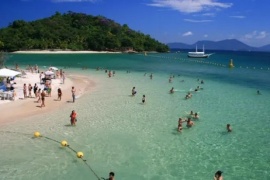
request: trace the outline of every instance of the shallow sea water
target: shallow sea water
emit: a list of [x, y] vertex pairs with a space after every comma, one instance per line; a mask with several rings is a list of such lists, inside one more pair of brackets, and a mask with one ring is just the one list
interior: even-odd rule
[[[225, 179], [270, 179], [270, 156], [268, 152], [270, 146], [269, 139], [270, 135], [269, 122], [269, 102], [270, 96], [268, 80], [270, 71], [254, 71], [249, 69], [239, 68], [232, 70], [214, 65], [196, 62], [174, 60], [175, 54], [158, 55], [142, 58], [157, 59], [155, 63], [151, 60], [147, 61], [144, 65], [127, 73], [124, 66], [117, 69], [114, 77], [108, 78], [103, 70], [97, 71], [92, 69], [82, 71], [78, 68], [68, 69], [69, 73], [78, 73], [84, 75], [96, 77], [97, 83], [95, 90], [78, 98], [75, 104], [70, 103], [62, 109], [45, 115], [39, 115], [12, 123], [0, 128], [0, 140], [1, 144], [0, 155], [0, 179], [93, 179], [97, 179], [86, 164], [82, 160], [77, 158], [75, 153], [69, 149], [61, 147], [59, 143], [43, 138], [33, 138], [33, 133], [38, 130], [42, 135], [58, 141], [66, 140], [73, 149], [84, 152], [84, 158], [99, 177], [107, 177], [110, 171], [115, 171], [117, 180], [125, 179], [168, 180], [184, 179], [188, 180], [211, 179], [217, 170], [222, 170]], [[192, 110], [199, 113], [200, 119], [195, 121], [195, 126], [189, 129], [184, 126], [183, 133], [178, 133], [177, 128], [178, 118], [186, 116]], [[69, 114], [74, 108], [78, 114], [77, 127], [69, 127]], [[191, 99], [185, 100], [185, 95], [190, 89], [195, 89], [198, 85], [204, 89], [195, 93]], [[233, 133], [226, 133], [226, 123], [232, 124]], [[130, 94], [134, 85], [138, 93], [133, 98]], [[172, 72], [175, 76], [172, 83], [167, 82]], [[177, 91], [173, 95], [168, 92], [173, 86]], [[146, 95], [146, 104], [141, 103], [143, 93]], [[150, 71], [155, 74], [151, 81], [149, 77]], [[257, 89], [261, 89], [262, 95], [255, 94]], [[205, 84], [200, 84], [197, 79], [204, 79]], [[131, 56], [130, 61], [134, 61], [138, 56]], [[175, 64], [179, 64], [180, 69], [176, 68]], [[168, 59], [162, 60], [163, 55]], [[144, 76], [145, 71], [149, 74]]]

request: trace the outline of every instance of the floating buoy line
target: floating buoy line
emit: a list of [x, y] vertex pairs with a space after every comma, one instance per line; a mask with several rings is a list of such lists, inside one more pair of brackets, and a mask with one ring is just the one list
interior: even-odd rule
[[[235, 66], [232, 61], [231, 59], [229, 63], [230, 64], [224, 64], [213, 62], [202, 60], [186, 58], [174, 57], [165, 56], [149, 55], [148, 53], [147, 57], [154, 58], [166, 59], [173, 60], [179, 60], [183, 62], [192, 62], [205, 64], [217, 66], [226, 68], [230, 68], [230, 69], [234, 68], [247, 69], [256, 70], [260, 70], [269, 71], [270, 73], [270, 68], [268, 67], [251, 67], [245, 66], [247, 67], [241, 66]], [[141, 54], [136, 54], [139, 55], [143, 55]]]
[[[70, 146], [66, 140], [62, 140], [61, 142], [51, 138], [41, 135], [41, 133], [37, 131], [35, 132], [34, 133], [34, 137], [37, 138], [44, 138], [50, 141], [51, 141], [55, 142], [59, 144], [63, 147], [65, 147], [69, 149], [75, 153], [77, 157], [77, 158], [81, 159], [84, 163], [91, 171], [96, 177], [98, 180], [102, 180], [101, 179], [95, 172], [90, 165], [90, 163], [89, 165], [85, 159], [83, 159], [84, 154], [82, 153], [84, 152], [74, 150], [71, 146], [70, 148]], [[7, 131], [2, 131], [0, 132], [12, 133], [26, 135], [28, 136], [31, 135], [31, 134], [15, 132]]]

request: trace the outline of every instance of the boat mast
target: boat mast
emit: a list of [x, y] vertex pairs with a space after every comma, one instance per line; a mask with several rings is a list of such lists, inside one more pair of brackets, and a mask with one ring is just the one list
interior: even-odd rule
[[204, 51], [204, 44], [203, 46], [203, 53]]
[[196, 53], [197, 51], [197, 43], [196, 45]]

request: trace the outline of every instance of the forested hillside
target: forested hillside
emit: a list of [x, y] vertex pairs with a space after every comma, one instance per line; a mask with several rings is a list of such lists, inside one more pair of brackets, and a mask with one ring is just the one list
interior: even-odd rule
[[98, 51], [102, 50], [117, 51], [122, 51], [131, 48], [136, 51], [151, 51], [166, 52], [169, 50], [167, 45], [161, 43], [147, 35], [140, 32], [137, 32], [129, 28], [127, 24], [121, 25], [113, 21], [102, 16], [93, 16], [80, 13], [68, 12], [63, 14], [56, 12], [54, 16], [30, 22], [22, 21], [24, 20], [17, 20], [12, 23], [6, 28], [0, 29], [0, 50], [9, 51], [42, 49], [59, 49], [82, 50], [93, 50]]

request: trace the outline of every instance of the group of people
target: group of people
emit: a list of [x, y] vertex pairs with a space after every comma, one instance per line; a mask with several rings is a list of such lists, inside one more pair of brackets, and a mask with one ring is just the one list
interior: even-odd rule
[[199, 117], [198, 113], [195, 113], [194, 115], [193, 111], [191, 111], [188, 118], [186, 119], [179, 118], [178, 123], [178, 131], [181, 132], [182, 132], [183, 127], [183, 123], [186, 122], [186, 127], [189, 128], [190, 128], [194, 125], [196, 124], [192, 121], [191, 117], [192, 118], [195, 120], [200, 118]]

